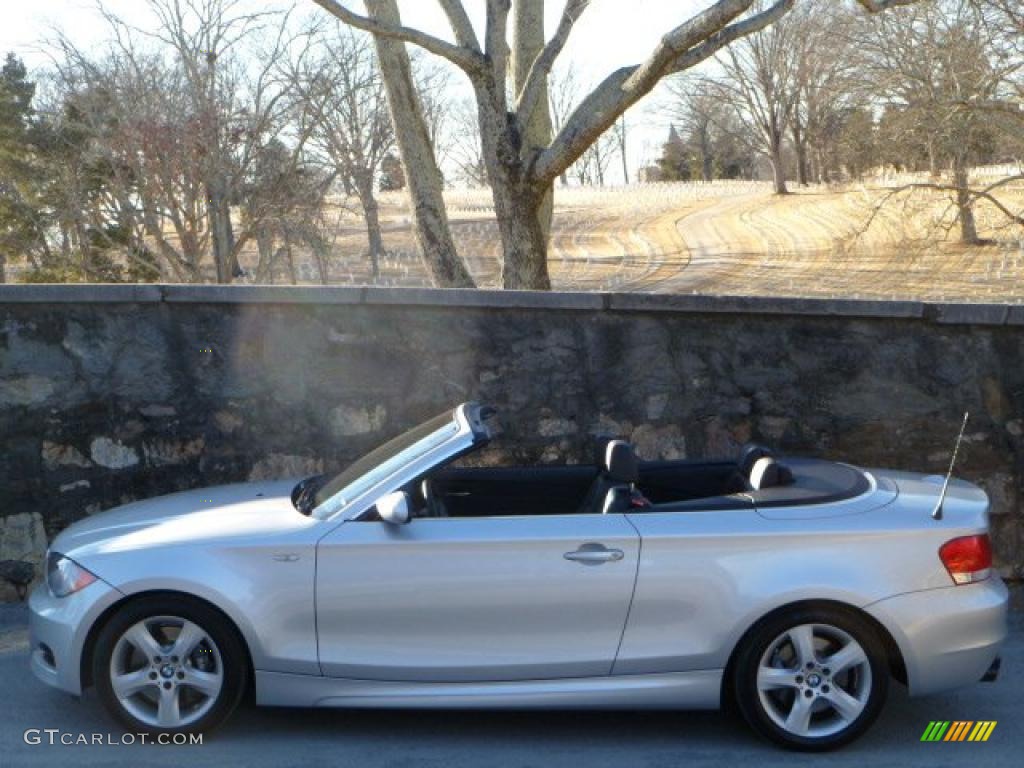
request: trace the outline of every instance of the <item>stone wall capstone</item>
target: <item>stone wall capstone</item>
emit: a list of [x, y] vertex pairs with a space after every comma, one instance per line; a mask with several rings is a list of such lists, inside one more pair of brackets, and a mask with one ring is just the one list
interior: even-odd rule
[[[596, 435], [618, 434], [632, 440], [643, 459], [730, 456], [747, 440], [758, 440], [785, 452], [916, 471], [944, 472], [964, 409], [972, 414], [957, 474], [982, 485], [992, 497], [993, 541], [1003, 575], [1024, 576], [1021, 499], [1024, 492], [1024, 307], [730, 297], [369, 288], [363, 287], [79, 286], [0, 286], [0, 561], [29, 561], [39, 566], [47, 541], [71, 521], [135, 499], [225, 482], [304, 475], [337, 469], [386, 439], [456, 403], [474, 398], [498, 406], [503, 436], [478, 459], [483, 463], [590, 462]], [[0, 600], [15, 596], [0, 578]]]

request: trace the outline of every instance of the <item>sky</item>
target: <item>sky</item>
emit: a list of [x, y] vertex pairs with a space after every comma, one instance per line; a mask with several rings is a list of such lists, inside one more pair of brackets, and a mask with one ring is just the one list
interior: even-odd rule
[[[695, 12], [711, 4], [711, 0], [595, 0], [574, 29], [559, 66], [571, 63], [582, 86], [592, 86], [620, 66], [642, 62], [664, 33], [684, 21]], [[0, 25], [0, 53], [13, 51], [23, 58], [30, 68], [46, 66], [46, 58], [43, 41], [57, 28], [82, 47], [102, 43], [107, 35], [105, 23], [96, 11], [96, 0], [0, 0], [6, 7]], [[627, 119], [631, 129], [630, 163], [634, 168], [655, 158], [667, 133], [667, 120], [655, 112], [657, 97], [642, 102], [631, 111]], [[435, 0], [399, 0], [404, 23], [449, 39], [451, 35], [444, 16]], [[140, 28], [153, 28], [153, 20], [144, 0], [102, 0], [104, 7]], [[295, 7], [301, 13], [320, 14], [325, 13], [310, 0], [241, 0], [242, 6], [262, 9]], [[547, 29], [549, 34], [555, 29], [563, 4], [562, 0], [549, 0], [547, 10]], [[482, 28], [485, 0], [463, 0], [475, 24]], [[356, 10], [363, 10], [360, 0], [346, 0], [345, 4]]]

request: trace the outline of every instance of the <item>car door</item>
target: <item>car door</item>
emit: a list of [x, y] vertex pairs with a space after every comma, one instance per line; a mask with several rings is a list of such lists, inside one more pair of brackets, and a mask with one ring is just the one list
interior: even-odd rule
[[561, 515], [460, 518], [419, 518], [401, 526], [378, 521], [349, 521], [339, 526], [319, 543], [316, 593], [319, 658], [324, 675], [373, 680], [450, 682], [465, 681], [504, 681], [609, 675], [627, 618], [638, 566], [639, 534], [623, 515]]

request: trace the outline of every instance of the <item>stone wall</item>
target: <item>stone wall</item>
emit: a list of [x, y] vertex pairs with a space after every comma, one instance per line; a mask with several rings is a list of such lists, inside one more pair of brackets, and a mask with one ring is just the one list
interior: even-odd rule
[[498, 405], [505, 436], [480, 459], [487, 462], [570, 462], [590, 460], [594, 434], [622, 434], [633, 441], [644, 458], [730, 456], [742, 442], [755, 439], [790, 452], [914, 470], [943, 472], [964, 409], [973, 412], [958, 473], [985, 486], [993, 499], [994, 542], [1004, 574], [1024, 575], [1021, 508], [1024, 470], [1024, 307], [610, 294], [552, 294], [357, 288], [130, 286], [0, 286], [0, 560], [39, 560], [48, 539], [73, 520], [133, 499], [216, 483], [317, 472], [339, 467], [393, 434], [461, 400], [478, 399]]

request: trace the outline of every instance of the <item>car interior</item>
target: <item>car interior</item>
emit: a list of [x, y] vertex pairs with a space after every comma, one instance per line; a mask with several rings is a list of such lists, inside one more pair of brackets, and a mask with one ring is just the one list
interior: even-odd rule
[[408, 487], [417, 517], [483, 517], [552, 514], [602, 514], [624, 512], [705, 510], [753, 507], [750, 494], [795, 484], [794, 473], [765, 447], [753, 444], [746, 445], [734, 461], [640, 461], [630, 443], [620, 439], [604, 439], [598, 443], [594, 464], [521, 467], [442, 467]]

